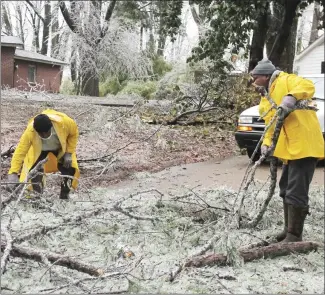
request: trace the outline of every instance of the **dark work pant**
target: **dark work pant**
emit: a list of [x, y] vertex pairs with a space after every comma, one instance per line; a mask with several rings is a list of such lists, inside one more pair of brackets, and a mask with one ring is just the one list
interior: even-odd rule
[[[70, 176], [74, 176], [75, 172], [75, 168], [71, 167], [66, 169], [63, 165], [63, 159], [59, 159], [61, 160], [58, 163], [58, 169], [61, 173], [63, 176], [65, 175]], [[42, 175], [38, 175], [31, 179], [31, 180], [33, 184], [33, 190], [40, 192], [41, 192], [42, 188], [42, 184], [41, 183], [42, 179]], [[37, 164], [39, 162], [47, 157], [48, 153], [53, 153], [57, 158], [59, 151], [42, 151], [39, 157], [31, 169], [32, 170]], [[61, 187], [70, 188], [71, 186], [72, 179], [64, 176], [63, 181], [61, 183]], [[39, 171], [42, 172], [44, 171]]]
[[284, 198], [285, 203], [297, 206], [298, 207], [303, 207], [308, 206], [309, 198], [309, 187], [312, 180], [317, 163], [317, 159], [310, 157], [300, 159], [288, 161], [288, 164], [284, 164], [282, 168], [282, 174], [279, 182], [280, 192], [280, 197]]

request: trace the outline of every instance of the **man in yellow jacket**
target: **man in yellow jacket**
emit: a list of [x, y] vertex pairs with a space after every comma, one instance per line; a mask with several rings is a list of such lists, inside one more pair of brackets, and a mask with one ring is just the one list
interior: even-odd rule
[[[264, 119], [267, 126], [276, 112], [273, 108], [272, 112], [268, 112], [273, 102], [281, 111], [281, 115], [285, 118], [273, 155], [283, 161], [283, 165], [281, 178], [279, 182], [280, 192], [280, 196], [283, 200], [284, 218], [285, 223], [283, 231], [276, 235], [276, 240], [284, 242], [290, 242], [301, 241], [305, 218], [309, 211], [309, 187], [312, 180], [318, 159], [324, 159], [324, 140], [319, 122], [315, 111], [311, 110], [293, 110], [297, 101], [302, 100], [311, 101], [315, 91], [314, 85], [311, 81], [298, 76], [294, 74], [290, 74], [277, 70], [270, 60], [262, 59], [253, 70], [251, 74], [252, 75], [256, 86], [265, 88], [272, 103], [265, 97], [262, 97], [259, 106], [260, 114]], [[268, 155], [275, 126], [273, 125], [266, 134], [262, 144], [261, 150], [262, 154]]]
[[[13, 183], [24, 182], [30, 170], [34, 168], [36, 164], [47, 157], [48, 159], [44, 166], [44, 171], [41, 172], [47, 173], [60, 171], [63, 176], [69, 176], [62, 179], [61, 186], [60, 199], [68, 199], [70, 188], [76, 188], [78, 182], [79, 172], [76, 155], [76, 148], [78, 137], [78, 128], [76, 122], [65, 114], [54, 110], [46, 110], [30, 120], [26, 129], [21, 137], [18, 145], [13, 155], [10, 169], [8, 175], [8, 182]], [[39, 193], [43, 193], [43, 173], [31, 179], [33, 190]], [[18, 176], [20, 173], [20, 179]]]

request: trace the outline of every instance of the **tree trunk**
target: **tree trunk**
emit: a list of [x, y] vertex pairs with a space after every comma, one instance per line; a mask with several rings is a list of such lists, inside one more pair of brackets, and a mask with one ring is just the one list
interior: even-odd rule
[[18, 18], [19, 32], [19, 36], [23, 43], [23, 48], [24, 50], [25, 38], [23, 22], [22, 10], [21, 9], [20, 4], [18, 4], [17, 7]]
[[59, 35], [58, 33], [59, 29], [58, 14], [58, 9], [55, 5], [53, 8], [52, 6], [52, 17], [51, 15], [52, 21], [51, 32], [52, 36], [51, 43], [51, 56], [55, 58], [58, 54], [59, 39]]
[[263, 57], [264, 46], [265, 44], [268, 27], [268, 22], [267, 20], [269, 11], [268, 9], [269, 7], [268, 2], [265, 7], [264, 14], [260, 15], [257, 21], [256, 27], [253, 34], [252, 43], [250, 50], [249, 66], [248, 69], [249, 72], [253, 70], [257, 64]]
[[39, 36], [40, 20], [38, 17], [37, 19], [35, 13], [32, 17], [33, 21], [33, 30], [34, 34], [33, 35], [33, 39], [32, 44], [35, 49], [36, 52], [39, 52], [40, 45], [39, 44]]
[[266, 44], [266, 52], [268, 57], [269, 57], [276, 38], [278, 33], [281, 29], [282, 21], [284, 17], [285, 8], [283, 4], [284, 3], [278, 2], [276, 6], [274, 3], [273, 9], [273, 13], [270, 11], [268, 23], [269, 23], [269, 25], [265, 46]]
[[297, 37], [296, 54], [300, 54], [303, 48], [303, 43], [302, 45], [303, 39], [303, 32], [305, 24], [304, 20], [302, 19], [301, 18], [299, 28], [297, 34], [298, 36]]
[[82, 84], [82, 93], [83, 95], [94, 96], [99, 96], [99, 78], [93, 75], [93, 74], [90, 70], [83, 75]]
[[165, 45], [166, 41], [166, 36], [165, 36], [161, 34], [160, 34], [158, 42], [157, 55], [159, 56], [163, 56], [164, 52]]
[[40, 41], [39, 37], [40, 25], [40, 19], [35, 16], [36, 20], [35, 34], [36, 36], [35, 35], [36, 45], [36, 50], [39, 54], [40, 50]]
[[309, 42], [308, 46], [315, 42], [318, 38], [318, 28], [321, 18], [320, 7], [318, 3], [316, 2], [314, 2], [314, 6], [313, 19], [311, 31]]
[[45, 13], [43, 27], [43, 32], [42, 43], [41, 54], [46, 55], [47, 55], [48, 51], [48, 45], [49, 37], [51, 22], [51, 4], [49, 0], [47, 0], [44, 7]]
[[7, 34], [9, 35], [13, 35], [12, 25], [10, 19], [7, 7], [8, 6], [3, 3], [5, 2], [2, 2], [1, 5], [2, 11], [2, 15], [5, 29]]
[[191, 14], [197, 26], [198, 30], [198, 39], [200, 43], [201, 38], [202, 40], [204, 26], [203, 23], [203, 19], [205, 16], [201, 13], [200, 12], [200, 8], [199, 4], [197, 4], [198, 8], [198, 12], [197, 10], [194, 3], [190, 3], [190, 8]]
[[140, 31], [140, 51], [144, 50], [143, 49], [143, 31], [144, 29], [142, 25], [141, 24]]
[[291, 73], [293, 72], [293, 66], [296, 49], [296, 41], [297, 31], [298, 17], [296, 17], [293, 23], [291, 31], [289, 36], [286, 42], [284, 50], [279, 63], [278, 65], [280, 69], [286, 72]]
[[280, 64], [280, 60], [283, 52], [284, 51], [286, 42], [289, 37], [293, 22], [294, 22], [296, 16], [296, 12], [297, 8], [301, 1], [302, 0], [286, 0], [285, 3], [285, 13], [281, 27], [281, 28], [277, 35], [270, 54], [269, 58], [273, 63], [276, 67]]

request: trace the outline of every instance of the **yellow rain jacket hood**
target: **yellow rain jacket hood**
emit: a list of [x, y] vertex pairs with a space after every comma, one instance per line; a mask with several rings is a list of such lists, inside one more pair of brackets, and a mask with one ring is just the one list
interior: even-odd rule
[[[324, 140], [319, 122], [315, 111], [309, 110], [293, 110], [285, 120], [273, 155], [283, 160], [295, 160], [307, 157], [324, 158]], [[276, 71], [271, 78], [269, 88], [269, 95], [276, 104], [280, 105], [284, 96], [289, 95], [294, 96], [298, 100], [312, 99], [315, 89], [313, 82], [293, 74], [289, 74], [284, 72]], [[261, 116], [270, 109], [271, 105], [266, 97], [262, 97], [259, 106], [259, 112]], [[263, 141], [263, 145], [270, 146], [275, 125], [274, 123], [267, 132]], [[275, 113], [274, 109], [263, 118], [267, 126]]]
[[[65, 114], [57, 111], [48, 109], [42, 112], [42, 114], [46, 114], [51, 120], [58, 137], [61, 144], [61, 149], [57, 157], [57, 158], [51, 153], [48, 154], [48, 160], [44, 166], [44, 173], [58, 172], [57, 162], [66, 152], [72, 154], [72, 167], [76, 170], [72, 183], [72, 187], [75, 189], [78, 183], [78, 179], [80, 174], [77, 162], [76, 153], [76, 148], [78, 136], [78, 128], [74, 120], [73, 120]], [[9, 172], [9, 174], [15, 173], [20, 174], [20, 180], [21, 182], [25, 181], [27, 175], [41, 154], [42, 148], [42, 143], [38, 134], [33, 127], [33, 123], [34, 117], [29, 122], [27, 127], [20, 139], [20, 141], [13, 155]]]

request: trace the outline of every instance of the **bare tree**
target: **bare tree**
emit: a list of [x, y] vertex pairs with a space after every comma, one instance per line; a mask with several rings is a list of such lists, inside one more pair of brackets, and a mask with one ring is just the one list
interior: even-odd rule
[[147, 74], [149, 62], [141, 53], [138, 47], [139, 41], [138, 28], [133, 27], [129, 24], [125, 25], [121, 24], [120, 20], [112, 17], [116, 2], [115, 0], [110, 2], [106, 9], [105, 18], [101, 19], [102, 11], [106, 3], [101, 1], [85, 2], [71, 2], [70, 11], [63, 0], [60, 3], [60, 9], [68, 26], [72, 32], [72, 50], [76, 55], [75, 59], [78, 70], [78, 76], [81, 80], [81, 94], [95, 96], [99, 96], [99, 80], [102, 75], [106, 75], [120, 73], [126, 73], [131, 76], [143, 76]]

